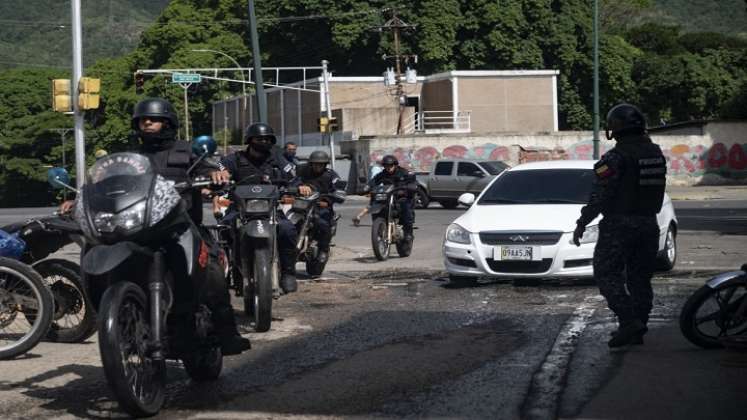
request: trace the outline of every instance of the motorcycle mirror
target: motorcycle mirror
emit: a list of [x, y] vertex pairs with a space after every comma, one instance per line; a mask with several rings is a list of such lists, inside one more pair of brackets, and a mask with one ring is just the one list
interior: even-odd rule
[[195, 154], [199, 156], [207, 155], [208, 156], [212, 156], [216, 152], [217, 148], [217, 144], [213, 138], [206, 135], [196, 137], [192, 144], [192, 149]]
[[47, 173], [47, 180], [50, 185], [55, 189], [62, 189], [67, 188], [73, 191], [78, 192], [74, 187], [70, 186], [70, 177], [68, 172], [63, 168], [58, 167], [54, 167], [49, 169]]

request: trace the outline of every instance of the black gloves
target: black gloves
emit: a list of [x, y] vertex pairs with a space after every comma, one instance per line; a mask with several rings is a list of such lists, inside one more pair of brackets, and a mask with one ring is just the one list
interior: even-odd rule
[[572, 241], [576, 246], [580, 246], [580, 240], [584, 233], [585, 229], [585, 225], [579, 224], [577, 224], [577, 226], [573, 233], [573, 237]]

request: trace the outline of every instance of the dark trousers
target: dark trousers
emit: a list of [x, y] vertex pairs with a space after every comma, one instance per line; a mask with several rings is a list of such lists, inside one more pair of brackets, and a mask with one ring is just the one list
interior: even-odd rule
[[621, 324], [636, 318], [646, 324], [652, 307], [653, 293], [651, 283], [657, 255], [659, 239], [659, 230], [655, 216], [612, 216], [603, 218], [599, 226], [599, 238], [595, 249], [593, 261], [594, 275], [601, 293], [607, 301], [609, 307], [617, 316]]
[[410, 198], [405, 198], [397, 200], [397, 202], [399, 213], [399, 219], [400, 223], [403, 227], [406, 233], [412, 233], [413, 226], [414, 220], [414, 201]]
[[298, 234], [296, 226], [282, 214], [282, 212], [278, 211], [278, 219], [277, 234], [279, 258], [279, 262], [282, 273], [295, 274], [295, 265], [297, 258], [297, 251], [296, 246]]
[[329, 207], [325, 208], [319, 208], [316, 219], [314, 223], [314, 228], [313, 237], [317, 240], [318, 246], [320, 251], [328, 252], [332, 236], [332, 228], [334, 213], [333, 209]]

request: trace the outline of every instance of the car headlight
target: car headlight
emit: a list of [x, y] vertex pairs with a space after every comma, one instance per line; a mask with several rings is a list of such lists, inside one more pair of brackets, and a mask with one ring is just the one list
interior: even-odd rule
[[[593, 243], [598, 242], [599, 233], [599, 229], [598, 225], [594, 225], [586, 228], [583, 235], [580, 239], [580, 244]], [[574, 244], [572, 239], [568, 242], [571, 244]]]
[[270, 202], [267, 200], [262, 200], [255, 199], [251, 200], [247, 200], [245, 204], [245, 211], [248, 213], [269, 213], [270, 209]]
[[450, 242], [458, 243], [463, 244], [471, 244], [470, 233], [465, 229], [457, 224], [452, 224], [447, 227], [446, 233], [446, 240]]
[[145, 218], [146, 201], [142, 201], [119, 213], [100, 212], [95, 214], [93, 218], [93, 223], [97, 231], [109, 233], [114, 232], [118, 227], [128, 231], [142, 226]]

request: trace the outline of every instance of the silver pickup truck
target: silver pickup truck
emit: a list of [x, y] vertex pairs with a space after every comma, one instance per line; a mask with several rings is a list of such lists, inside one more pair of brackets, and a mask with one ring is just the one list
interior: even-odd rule
[[436, 162], [429, 173], [416, 173], [419, 188], [416, 198], [416, 208], [426, 208], [433, 201], [439, 202], [444, 208], [451, 209], [458, 207], [458, 197], [463, 193], [468, 192], [478, 195], [493, 178], [509, 167], [506, 163], [499, 161], [493, 161], [469, 159], [444, 159]]

